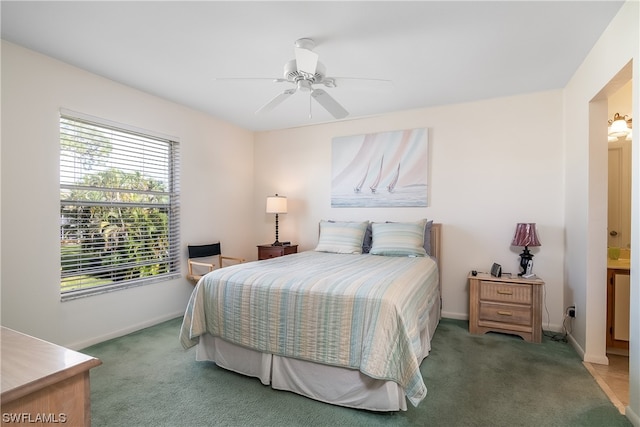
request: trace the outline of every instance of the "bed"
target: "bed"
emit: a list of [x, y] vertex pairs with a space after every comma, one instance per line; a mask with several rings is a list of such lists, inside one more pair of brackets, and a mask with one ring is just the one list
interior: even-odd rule
[[[415, 406], [425, 398], [427, 391], [419, 367], [431, 348], [431, 340], [440, 319], [441, 308], [440, 257], [441, 225], [423, 220], [414, 223], [370, 223], [321, 222], [318, 246], [313, 250], [276, 258], [226, 267], [207, 274], [197, 283], [186, 309], [180, 333], [180, 342], [184, 348], [196, 347], [196, 361], [214, 361], [220, 367], [256, 378], [275, 389], [294, 392], [320, 401], [343, 406], [378, 411], [407, 410], [407, 400]], [[415, 229], [424, 232], [420, 237], [424, 255], [395, 253], [407, 240], [417, 241]], [[356, 229], [355, 237], [344, 231], [345, 224]], [[355, 250], [353, 241], [358, 241], [361, 251]], [[401, 229], [407, 224], [413, 229]]]

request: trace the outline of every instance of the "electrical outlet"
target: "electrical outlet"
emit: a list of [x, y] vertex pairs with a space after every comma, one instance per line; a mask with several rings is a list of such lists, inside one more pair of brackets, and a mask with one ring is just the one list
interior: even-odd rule
[[573, 305], [569, 307], [567, 311], [569, 317], [574, 318], [576, 317], [576, 309], [575, 305]]

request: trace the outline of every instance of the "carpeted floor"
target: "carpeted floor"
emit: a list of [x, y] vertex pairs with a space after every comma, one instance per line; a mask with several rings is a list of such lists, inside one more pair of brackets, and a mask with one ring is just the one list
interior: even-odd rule
[[254, 378], [249, 378], [218, 368], [214, 363], [195, 362], [195, 349], [184, 351], [177, 340], [182, 319], [178, 318], [138, 332], [84, 349], [84, 353], [100, 358], [104, 364], [91, 371], [92, 426], [383, 426], [596, 426], [601, 427], [632, 426], [610, 402], [587, 371], [570, 345], [545, 338], [542, 344], [527, 343], [514, 336], [490, 333], [482, 336], [469, 335], [466, 321], [443, 319], [437, 329], [432, 345], [432, 352], [420, 367], [429, 393], [419, 406], [397, 413], [376, 413], [327, 405], [292, 393], [274, 390]]

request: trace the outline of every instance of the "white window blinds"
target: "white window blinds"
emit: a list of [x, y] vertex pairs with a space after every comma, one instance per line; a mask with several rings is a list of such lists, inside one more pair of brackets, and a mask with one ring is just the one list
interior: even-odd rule
[[62, 112], [60, 119], [60, 227], [61, 249], [61, 292], [63, 300], [142, 284], [179, 277], [179, 170], [179, 149], [177, 141], [149, 135], [120, 126]]

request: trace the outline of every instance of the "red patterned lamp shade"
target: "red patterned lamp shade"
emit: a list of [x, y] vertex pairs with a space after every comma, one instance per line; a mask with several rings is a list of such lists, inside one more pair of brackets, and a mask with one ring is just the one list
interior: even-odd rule
[[511, 246], [521, 246], [526, 247], [533, 246], [531, 247], [542, 246], [538, 238], [536, 230], [536, 223], [517, 223], [515, 234]]

